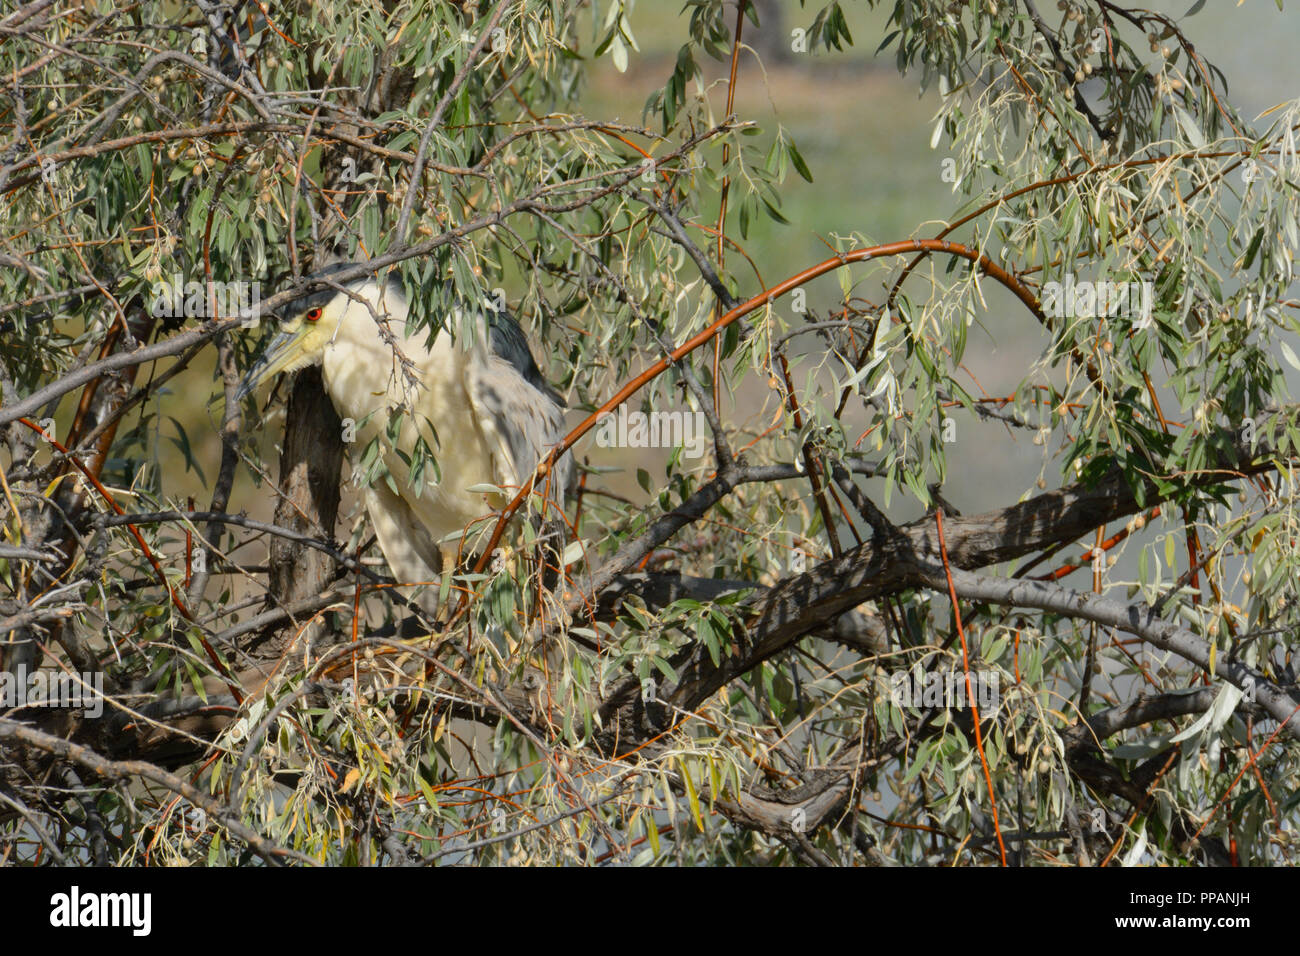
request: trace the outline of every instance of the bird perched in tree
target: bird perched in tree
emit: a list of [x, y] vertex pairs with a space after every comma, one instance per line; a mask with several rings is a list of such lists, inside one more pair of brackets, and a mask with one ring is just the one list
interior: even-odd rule
[[[475, 310], [467, 323], [451, 318], [431, 338], [424, 330], [405, 335], [409, 304], [394, 273], [381, 282], [368, 277], [320, 290], [290, 304], [282, 312], [281, 330], [246, 376], [239, 391], [240, 398], [276, 374], [319, 364], [325, 389], [345, 427], [351, 419], [361, 459], [382, 464], [363, 491], [378, 542], [396, 580], [407, 583], [438, 581], [440, 571], [453, 569], [458, 552], [464, 556], [474, 551], [476, 534], [492, 527], [486, 519], [533, 476], [538, 464], [562, 438], [563, 403], [539, 371], [522, 328], [508, 313], [491, 308]], [[566, 453], [534, 490], [545, 497], [545, 520], [559, 519], [572, 464]], [[341, 262], [317, 274], [325, 278], [353, 265]]]

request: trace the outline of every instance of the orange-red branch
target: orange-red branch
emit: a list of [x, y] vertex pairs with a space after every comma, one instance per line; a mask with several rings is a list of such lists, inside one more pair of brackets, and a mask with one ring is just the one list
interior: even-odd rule
[[915, 252], [934, 252], [955, 255], [976, 263], [983, 272], [1013, 292], [1040, 321], [1047, 322], [1038, 299], [1028, 287], [985, 255], [965, 245], [945, 240], [911, 239], [841, 253], [806, 269], [730, 310], [702, 331], [645, 370], [621, 389], [567, 435], [538, 466], [532, 479], [523, 486], [499, 516], [490, 539], [475, 565], [475, 573], [481, 573], [491, 553], [498, 545], [506, 523], [529, 495], [535, 483], [549, 473], [556, 459], [570, 448], [606, 414], [612, 411], [672, 365], [712, 339], [734, 322], [813, 279], [851, 263]]

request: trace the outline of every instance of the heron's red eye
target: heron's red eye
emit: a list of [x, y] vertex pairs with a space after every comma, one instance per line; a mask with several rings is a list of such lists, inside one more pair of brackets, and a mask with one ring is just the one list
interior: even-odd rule
[[322, 313], [322, 308], [311, 308], [306, 314], [306, 320], [310, 322], [314, 322], [318, 321]]

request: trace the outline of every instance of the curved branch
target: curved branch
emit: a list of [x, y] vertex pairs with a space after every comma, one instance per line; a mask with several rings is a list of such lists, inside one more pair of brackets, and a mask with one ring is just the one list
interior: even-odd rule
[[523, 482], [523, 487], [501, 512], [490, 538], [474, 568], [475, 573], [481, 573], [498, 544], [510, 518], [529, 496], [535, 483], [543, 480], [553, 467], [556, 460], [567, 451], [605, 415], [612, 411], [679, 360], [713, 339], [729, 326], [750, 313], [818, 277], [848, 264], [917, 251], [943, 252], [965, 258], [978, 265], [980, 269], [1014, 293], [1041, 322], [1047, 322], [1037, 298], [1029, 288], [978, 250], [951, 241], [912, 239], [854, 250], [832, 257], [802, 271], [767, 290], [732, 308], [705, 329], [645, 370], [593, 412], [567, 435], [537, 467], [531, 480]]

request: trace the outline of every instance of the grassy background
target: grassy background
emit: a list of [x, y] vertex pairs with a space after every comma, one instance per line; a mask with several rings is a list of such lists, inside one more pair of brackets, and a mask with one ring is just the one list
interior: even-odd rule
[[[752, 227], [745, 247], [770, 282], [828, 255], [823, 238], [858, 232], [879, 242], [933, 234], [958, 204], [950, 186], [939, 178], [943, 150], [928, 147], [939, 98], [933, 90], [921, 96], [919, 73], [899, 76], [892, 47], [874, 54], [888, 30], [889, 3], [872, 9], [860, 0], [847, 0], [843, 6], [856, 44], [851, 50], [793, 54], [787, 62], [760, 64], [748, 51], [740, 60], [735, 107], [738, 116], [773, 130], [778, 122], [786, 127], [809, 163], [815, 182], [809, 185], [792, 172], [782, 193], [782, 210], [792, 225], [782, 226], [762, 216]], [[1280, 13], [1272, 0], [1210, 0], [1202, 11], [1183, 22], [1199, 53], [1221, 68], [1230, 80], [1230, 95], [1250, 119], [1282, 100], [1300, 96], [1300, 16], [1294, 9]], [[644, 0], [634, 5], [631, 19], [640, 52], [631, 51], [626, 73], [618, 72], [607, 55], [594, 63], [581, 107], [587, 116], [640, 122], [647, 95], [666, 81], [687, 31], [688, 15], [672, 2]], [[715, 117], [725, 116], [727, 64], [701, 57]], [[785, 30], [809, 26], [821, 3], [780, 0]], [[1143, 3], [1143, 7], [1181, 17], [1193, 0]], [[751, 41], [776, 29], [766, 25], [758, 32], [747, 19], [741, 39]], [[1038, 5], [1050, 23], [1056, 23], [1054, 4], [1045, 0]], [[740, 240], [733, 216], [727, 235]]]
[[[929, 148], [938, 98], [935, 90], [920, 93], [921, 73], [898, 74], [893, 47], [875, 54], [886, 33], [891, 2], [870, 10], [864, 2], [843, 3], [855, 44], [850, 50], [795, 54], [784, 62], [760, 64], [748, 51], [740, 60], [735, 109], [740, 119], [754, 121], [770, 131], [780, 122], [796, 141], [815, 178], [810, 185], [791, 172], [781, 195], [788, 226], [758, 216], [743, 244], [768, 286], [828, 256], [835, 237], [857, 233], [870, 243], [933, 235], [956, 213], [961, 199], [941, 177], [944, 144]], [[1198, 14], [1181, 22], [1198, 52], [1228, 76], [1231, 99], [1249, 120], [1282, 101], [1300, 96], [1300, 17], [1293, 8], [1282, 12], [1272, 0], [1210, 0]], [[689, 17], [673, 5], [643, 0], [634, 7], [632, 22], [640, 52], [632, 51], [626, 73], [619, 73], [606, 56], [595, 64], [582, 106], [589, 116], [613, 116], [639, 123], [646, 96], [670, 75]], [[950, 497], [963, 510], [978, 511], [1006, 504], [1007, 488], [1029, 489], [1043, 468], [1043, 450], [995, 425], [963, 423], [958, 441], [949, 451]], [[1040, 354], [1047, 341], [1008, 292], [985, 284], [990, 310], [976, 321], [965, 358], [972, 393], [1008, 394]], [[728, 63], [700, 59], [715, 118], [725, 115]], [[780, 0], [784, 40], [795, 26], [809, 27], [821, 3]], [[809, 285], [809, 305], [821, 309], [839, 299], [839, 283], [829, 274]], [[732, 254], [727, 260], [746, 295], [759, 291], [759, 282]], [[1141, 6], [1182, 19], [1193, 0], [1165, 0]], [[747, 20], [741, 38], [758, 46], [768, 26], [757, 32]], [[1037, 4], [1051, 25], [1060, 17], [1050, 0]], [[733, 213], [728, 219], [727, 236], [741, 242]], [[742, 407], [756, 397], [748, 390], [731, 404]], [[706, 221], [716, 220], [716, 202], [706, 208]], [[899, 519], [914, 516], [915, 508], [894, 511]], [[865, 286], [862, 294], [879, 299], [879, 289]]]

